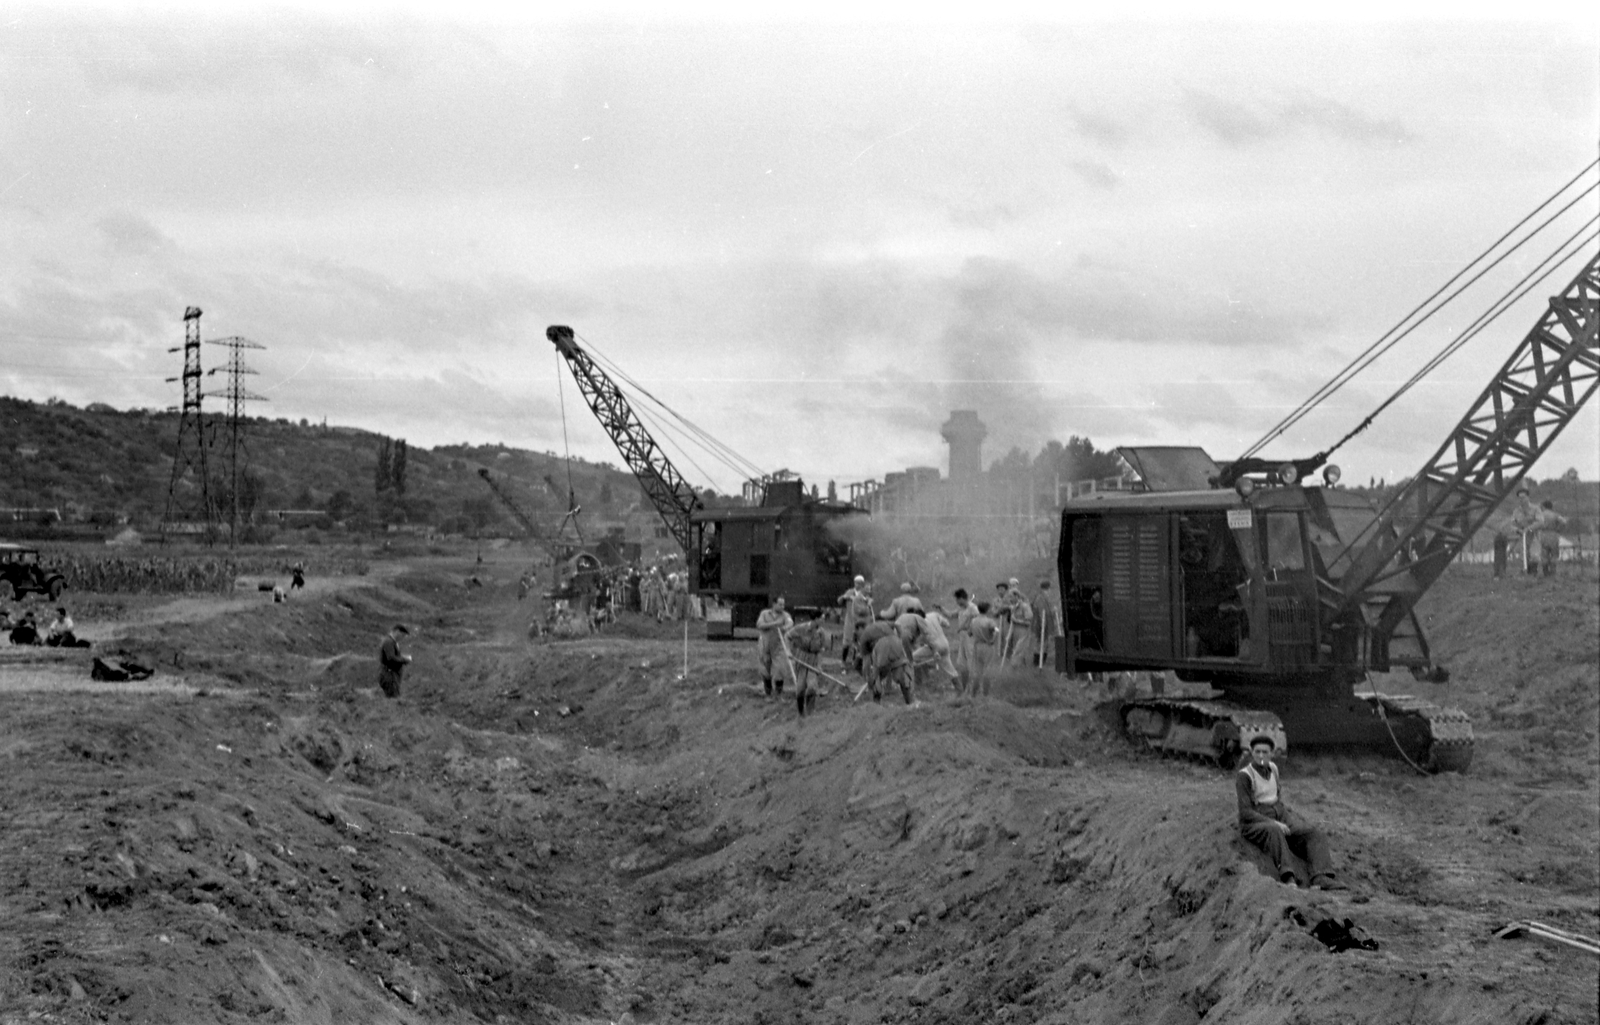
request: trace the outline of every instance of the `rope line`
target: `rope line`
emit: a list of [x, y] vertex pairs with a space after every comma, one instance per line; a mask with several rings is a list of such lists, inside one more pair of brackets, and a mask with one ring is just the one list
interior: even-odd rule
[[[1525, 297], [1571, 258], [1580, 254], [1589, 243], [1600, 239], [1600, 232], [1593, 232], [1578, 241], [1569, 252], [1562, 254], [1560, 249], [1548, 256], [1539, 266], [1549, 265], [1541, 272], [1538, 267], [1528, 273], [1512, 290], [1520, 289], [1515, 296], [1504, 295], [1472, 324], [1466, 328], [1425, 366], [1416, 373], [1359, 425], [1328, 451], [1328, 455], [1366, 428], [1375, 417], [1467, 342], [1487, 327], [1504, 312]], [[1336, 559], [1343, 556], [1364, 542], [1369, 532], [1376, 530], [1407, 491], [1406, 487], [1397, 487], [1379, 508], [1376, 517], [1345, 544]], [[1578, 231], [1583, 230], [1600, 219], [1598, 215]], [[1575, 235], [1562, 244], [1562, 248], [1573, 242]]]
[[[1600, 165], [1598, 159], [1591, 162], [1544, 200], [1385, 332], [1244, 452], [1243, 458], [1254, 455], [1301, 420], [1408, 335], [1496, 266], [1527, 243], [1586, 196], [1600, 187], [1600, 183], [1591, 184], [1434, 307], [1426, 308], [1487, 258], [1508, 239], [1553, 204], [1577, 182]], [[1407, 324], [1427, 309], [1415, 323]]]
[[[581, 338], [583, 344], [592, 357], [617, 379], [628, 384], [628, 390], [648, 400], [659, 412], [651, 413], [644, 402], [636, 402], [635, 411], [642, 421], [648, 418], [652, 426], [665, 437], [672, 437], [682, 456], [695, 466], [706, 479], [712, 478], [688, 452], [689, 445], [693, 444], [740, 477], [761, 477], [761, 468], [676, 411], [593, 346], [587, 338]], [[622, 383], [613, 382], [622, 390]]]

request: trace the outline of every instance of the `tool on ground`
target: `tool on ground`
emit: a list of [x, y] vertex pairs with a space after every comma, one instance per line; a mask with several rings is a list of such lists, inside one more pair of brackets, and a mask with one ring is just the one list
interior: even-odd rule
[[1573, 947], [1595, 956], [1600, 956], [1600, 943], [1593, 939], [1546, 924], [1534, 921], [1514, 921], [1495, 931], [1494, 936], [1502, 939], [1528, 935]]

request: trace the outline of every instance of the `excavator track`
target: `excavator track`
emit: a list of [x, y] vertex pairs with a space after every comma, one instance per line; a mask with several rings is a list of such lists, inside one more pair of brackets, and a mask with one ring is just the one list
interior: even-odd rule
[[1271, 737], [1279, 754], [1287, 750], [1287, 736], [1282, 722], [1275, 714], [1222, 701], [1155, 697], [1124, 702], [1121, 707], [1121, 721], [1128, 736], [1152, 749], [1170, 756], [1200, 758], [1230, 769], [1236, 764], [1252, 738], [1263, 735]]
[[1377, 714], [1393, 722], [1399, 719], [1417, 720], [1424, 727], [1427, 740], [1424, 750], [1406, 753], [1424, 769], [1432, 773], [1451, 771], [1464, 772], [1471, 764], [1474, 748], [1474, 735], [1469, 717], [1459, 709], [1440, 706], [1428, 701], [1406, 695], [1365, 695], [1361, 695]]

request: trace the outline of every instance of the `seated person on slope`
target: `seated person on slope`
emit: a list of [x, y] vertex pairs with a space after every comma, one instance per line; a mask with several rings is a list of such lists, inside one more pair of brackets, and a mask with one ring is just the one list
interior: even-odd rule
[[1347, 889], [1332, 874], [1327, 842], [1319, 830], [1307, 823], [1281, 801], [1278, 769], [1271, 759], [1276, 745], [1270, 736], [1258, 735], [1250, 741], [1250, 758], [1235, 776], [1240, 830], [1245, 839], [1265, 852], [1271, 859], [1279, 880], [1288, 885], [1298, 885], [1298, 880], [1289, 858], [1291, 852], [1305, 860], [1311, 876], [1310, 885], [1316, 889], [1333, 890]]

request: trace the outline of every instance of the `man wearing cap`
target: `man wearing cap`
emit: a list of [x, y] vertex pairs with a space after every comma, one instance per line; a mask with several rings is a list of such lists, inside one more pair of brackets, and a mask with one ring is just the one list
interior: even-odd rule
[[412, 657], [401, 652], [399, 646], [399, 637], [410, 633], [403, 624], [396, 624], [383, 639], [379, 653], [380, 670], [379, 685], [384, 695], [389, 698], [398, 698], [400, 694], [403, 668], [412, 661]]
[[1258, 735], [1250, 740], [1250, 758], [1235, 776], [1240, 831], [1244, 838], [1269, 856], [1280, 881], [1289, 885], [1298, 885], [1298, 878], [1289, 859], [1291, 852], [1307, 862], [1311, 887], [1326, 890], [1342, 890], [1348, 888], [1335, 878], [1330, 866], [1330, 857], [1326, 840], [1318, 829], [1309, 825], [1282, 802], [1278, 769], [1272, 759], [1276, 744], [1270, 736]]
[[924, 608], [920, 600], [912, 593], [914, 589], [912, 583], [906, 582], [900, 585], [900, 594], [892, 600], [888, 608], [879, 613], [879, 618], [894, 621], [909, 612], [924, 613]]
[[1529, 488], [1524, 484], [1517, 489], [1517, 504], [1512, 516], [1511, 527], [1521, 538], [1525, 572], [1531, 575], [1538, 574], [1538, 532], [1541, 520], [1541, 510], [1532, 501]]
[[875, 617], [870, 592], [863, 576], [856, 575], [852, 587], [839, 597], [838, 604], [843, 605], [841, 663], [848, 667], [857, 660], [856, 644], [859, 631]]

